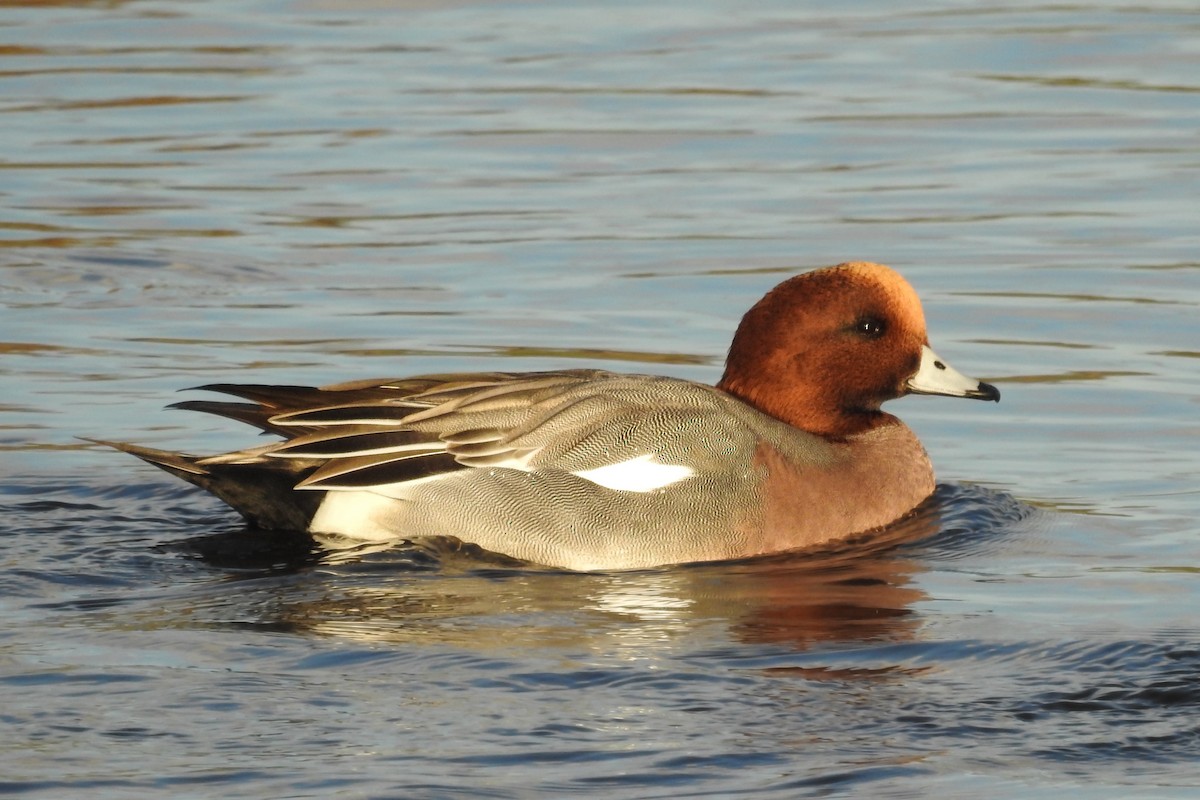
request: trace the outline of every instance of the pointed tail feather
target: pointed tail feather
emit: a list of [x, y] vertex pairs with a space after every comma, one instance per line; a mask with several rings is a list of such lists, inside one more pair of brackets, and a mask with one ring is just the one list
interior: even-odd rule
[[205, 459], [180, 453], [155, 449], [127, 443], [93, 439], [85, 439], [130, 454], [213, 494], [234, 509], [251, 525], [267, 529], [306, 531], [325, 493], [321, 491], [296, 491], [295, 486], [314, 470], [314, 465], [285, 459], [264, 459], [238, 463], [199, 463]]
[[288, 438], [303, 432], [295, 428], [289, 429], [272, 424], [269, 419], [277, 412], [267, 406], [255, 404], [223, 401], [191, 400], [170, 404], [167, 408], [197, 411], [223, 417], [254, 426], [265, 432], [278, 434]]
[[131, 454], [172, 474], [188, 482], [203, 488], [207, 488], [205, 479], [211, 477], [205, 469], [196, 464], [197, 458], [181, 453], [161, 450], [127, 443], [83, 437], [79, 437], [80, 439]]

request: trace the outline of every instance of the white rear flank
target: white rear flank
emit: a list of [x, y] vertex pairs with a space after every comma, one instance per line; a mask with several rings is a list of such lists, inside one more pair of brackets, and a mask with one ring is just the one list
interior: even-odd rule
[[316, 533], [339, 534], [361, 541], [391, 541], [402, 537], [393, 525], [388, 524], [395, 516], [396, 499], [375, 492], [358, 490], [360, 491], [328, 491], [309, 525], [309, 532]]

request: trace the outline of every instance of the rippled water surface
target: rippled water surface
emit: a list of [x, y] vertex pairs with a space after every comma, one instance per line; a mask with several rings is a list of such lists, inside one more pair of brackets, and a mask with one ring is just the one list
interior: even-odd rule
[[[0, 715], [0, 792], [40, 797], [1017, 797], [1188, 798], [1200, 791], [1200, 422], [1200, 43], [1200, 10], [1185, 2], [1050, 4], [698, 2], [162, 2], [0, 3]], [[839, 550], [739, 563], [584, 576], [523, 567], [445, 544], [330, 555], [302, 538], [247, 533], [219, 502], [127, 457], [75, 439], [85, 435], [209, 453], [248, 444], [246, 431], [213, 418], [162, 409], [180, 388], [218, 380], [302, 383], [436, 371], [600, 366], [715, 381], [739, 315], [785, 275], [846, 259], [885, 261], [905, 272], [924, 297], [934, 346], [960, 369], [1001, 386], [1000, 406], [911, 397], [890, 406], [922, 435], [943, 484], [918, 515], [877, 539]]]

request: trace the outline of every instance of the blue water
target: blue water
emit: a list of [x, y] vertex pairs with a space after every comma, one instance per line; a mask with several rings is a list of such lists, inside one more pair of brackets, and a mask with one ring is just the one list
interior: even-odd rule
[[[1200, 171], [1200, 12], [1185, 4], [863, 3], [844, 10], [792, 3], [231, 2], [159, 1], [0, 7], [0, 794], [36, 797], [984, 797], [1191, 798], [1199, 791], [1200, 427], [1200, 240], [1194, 197]], [[164, 409], [182, 388], [214, 381], [317, 383], [426, 372], [595, 366], [715, 381], [738, 318], [768, 287], [801, 270], [857, 258], [898, 267], [924, 296], [933, 347], [961, 370], [1000, 386], [1000, 406], [912, 397], [888, 406], [922, 435], [942, 485], [920, 514], [879, 539], [808, 556], [588, 576], [527, 567], [441, 543], [330, 555], [301, 537], [248, 534], [219, 502], [129, 458], [74, 438], [94, 436], [207, 453], [246, 446], [249, 432], [215, 418]]]

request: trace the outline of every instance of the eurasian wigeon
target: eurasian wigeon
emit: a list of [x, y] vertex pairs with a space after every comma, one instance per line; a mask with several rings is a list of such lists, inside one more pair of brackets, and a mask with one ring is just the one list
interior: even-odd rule
[[899, 274], [883, 265], [855, 262], [803, 273], [776, 286], [745, 314], [734, 336], [723, 377], [715, 387], [673, 378], [586, 370], [444, 374], [311, 387], [220, 384], [201, 387], [252, 402], [188, 401], [176, 406], [222, 415], [282, 436], [284, 441], [216, 456], [198, 457], [120, 443], [110, 444], [212, 492], [258, 528], [302, 530], [376, 542], [445, 535], [529, 562], [578, 570], [611, 570], [740, 558], [814, 546], [885, 526], [907, 514], [931, 494], [935, 485], [930, 459], [911, 429], [879, 406], [906, 393], [931, 394], [999, 401], [998, 389], [955, 371], [929, 347], [919, 296]]

